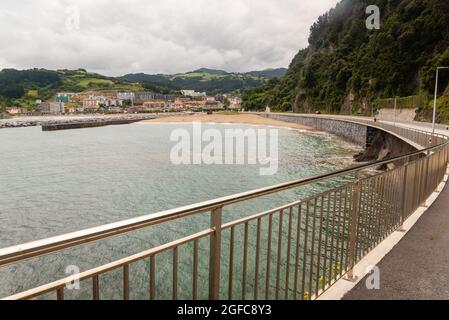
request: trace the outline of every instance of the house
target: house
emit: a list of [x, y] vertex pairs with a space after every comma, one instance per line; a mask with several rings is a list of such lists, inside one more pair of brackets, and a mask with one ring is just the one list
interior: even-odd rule
[[50, 102], [46, 101], [48, 102], [42, 102], [40, 106], [40, 109], [43, 114], [48, 114], [55, 115], [64, 114], [65, 112], [64, 103], [62, 102]]
[[205, 97], [206, 95], [206, 93], [204, 92], [197, 92], [193, 90], [181, 90], [181, 94], [186, 97], [196, 98], [199, 97]]
[[6, 107], [6, 112], [12, 115], [23, 114], [23, 113], [27, 113], [29, 111], [26, 109], [21, 107], [17, 107], [13, 106], [14, 107]]
[[229, 109], [239, 109], [241, 108], [242, 100], [240, 97], [230, 96], [232, 97], [228, 97], [229, 103], [230, 101]]
[[148, 101], [143, 103], [143, 107], [146, 109], [161, 109], [170, 108], [174, 106], [174, 104], [167, 101], [163, 101], [163, 100], [158, 101], [154, 100], [155, 101]]
[[135, 100], [135, 97], [134, 92], [117, 92], [117, 98], [121, 100]]
[[57, 93], [56, 96], [55, 101], [58, 102], [67, 103], [71, 102], [72, 97], [76, 94], [74, 93]]
[[90, 95], [82, 101], [84, 110], [85, 109], [98, 109], [98, 108], [106, 106], [106, 98], [103, 96], [99, 96], [92, 94]]

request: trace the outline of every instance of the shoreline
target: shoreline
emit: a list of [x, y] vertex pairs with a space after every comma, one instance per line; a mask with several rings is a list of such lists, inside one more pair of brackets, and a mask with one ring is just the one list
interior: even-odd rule
[[216, 113], [212, 114], [200, 113], [174, 113], [170, 114], [156, 113], [154, 114], [120, 114], [98, 115], [68, 115], [17, 117], [9, 119], [4, 119], [0, 121], [0, 129], [5, 128], [10, 128], [53, 125], [59, 125], [73, 123], [103, 122], [114, 120], [137, 120], [135, 124], [142, 123], [191, 123], [196, 122], [216, 124], [228, 124], [253, 125], [279, 127], [305, 131], [317, 131], [316, 129], [308, 126], [267, 118], [257, 114], [235, 113]]
[[316, 131], [316, 129], [304, 125], [266, 118], [256, 114], [248, 114], [239, 113], [235, 114], [202, 114], [182, 115], [167, 117], [162, 117], [155, 119], [150, 119], [141, 121], [138, 123], [190, 123], [194, 122], [224, 124], [243, 124], [267, 126], [281, 127], [309, 131]]

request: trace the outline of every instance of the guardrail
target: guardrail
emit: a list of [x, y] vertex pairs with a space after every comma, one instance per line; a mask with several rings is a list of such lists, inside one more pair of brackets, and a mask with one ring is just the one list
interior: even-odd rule
[[[149, 280], [147, 299], [157, 299], [160, 293], [156, 281], [159, 276], [171, 281], [171, 297], [177, 300], [179, 287], [188, 288], [190, 299], [197, 299], [199, 291], [204, 289], [198, 283], [199, 273], [208, 272], [208, 298], [216, 299], [315, 299], [344, 275], [353, 278], [352, 269], [357, 262], [391, 233], [400, 228], [403, 223], [435, 190], [446, 174], [449, 152], [447, 136], [432, 135], [424, 131], [403, 128], [379, 123], [363, 122], [387, 130], [421, 145], [422, 150], [391, 159], [358, 166], [316, 177], [294, 181], [154, 214], [0, 250], [0, 267], [137, 230], [205, 213], [210, 215], [210, 227], [199, 232], [101, 266], [10, 296], [5, 299], [29, 299], [42, 297], [51, 293], [59, 300], [64, 299], [66, 286], [77, 280], [91, 283], [91, 299], [101, 299], [100, 277], [120, 269], [123, 299], [130, 299], [130, 266], [143, 261], [148, 267]], [[296, 188], [349, 175], [353, 177], [352, 182], [273, 209], [226, 223], [222, 223], [223, 208], [229, 205]], [[171, 254], [170, 276], [157, 274], [156, 261], [163, 254]], [[187, 249], [191, 257], [191, 265], [180, 274], [179, 251]], [[208, 241], [207, 267], [199, 263], [199, 259], [205, 257], [198, 244], [202, 241]], [[371, 170], [386, 164], [393, 168], [381, 173]]]

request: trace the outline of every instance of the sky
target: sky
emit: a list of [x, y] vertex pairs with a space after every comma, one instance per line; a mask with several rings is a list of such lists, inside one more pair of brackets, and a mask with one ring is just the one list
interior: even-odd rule
[[242, 72], [280, 67], [287, 67], [298, 50], [306, 47], [310, 28], [319, 16], [335, 6], [338, 0], [76, 0], [2, 0], [0, 10], [0, 69], [7, 68], [27, 69], [31, 68], [66, 69], [84, 68], [90, 71], [112, 76], [141, 72], [148, 73], [175, 73], [191, 71], [203, 67], [221, 69], [231, 72]]

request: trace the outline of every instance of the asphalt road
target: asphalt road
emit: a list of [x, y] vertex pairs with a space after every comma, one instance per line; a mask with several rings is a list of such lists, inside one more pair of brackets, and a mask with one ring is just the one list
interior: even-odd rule
[[390, 253], [385, 256], [378, 265], [380, 272], [380, 290], [367, 290], [366, 285], [366, 278], [359, 282], [357, 286], [345, 296], [343, 300], [401, 300], [418, 299], [422, 300], [433, 299], [449, 299], [449, 183], [438, 198]]

